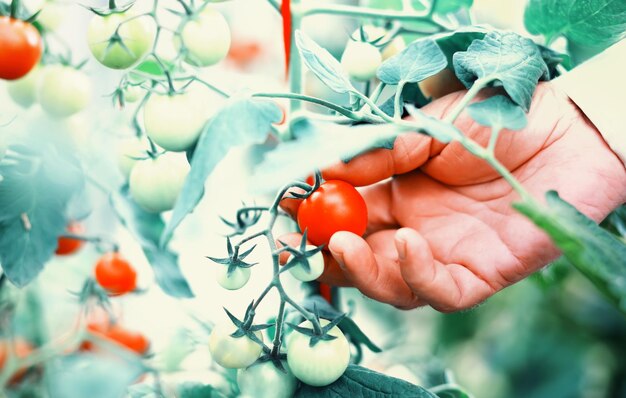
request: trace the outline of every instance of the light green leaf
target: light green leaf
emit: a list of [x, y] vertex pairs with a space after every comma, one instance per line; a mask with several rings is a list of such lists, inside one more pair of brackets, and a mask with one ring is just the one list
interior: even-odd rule
[[514, 33], [489, 32], [482, 40], [476, 40], [468, 47], [467, 51], [454, 54], [453, 58], [454, 68], [457, 76], [466, 87], [471, 87], [476, 79], [481, 79], [491, 81], [499, 81], [514, 102], [521, 106], [524, 110], [528, 111], [533, 93], [540, 78], [549, 76], [549, 72], [546, 64], [542, 58], [538, 48], [531, 40]]
[[444, 385], [438, 386], [431, 388], [431, 392], [435, 393], [437, 397], [442, 398], [473, 398], [472, 395], [465, 391], [459, 386], [451, 384]]
[[430, 39], [424, 39], [413, 42], [401, 52], [390, 58], [383, 63], [378, 70], [377, 77], [383, 82], [389, 85], [397, 85], [402, 82], [407, 83], [416, 83], [425, 79], [437, 73], [446, 67], [447, 63], [446, 57], [436, 43]]
[[321, 47], [303, 32], [299, 30], [295, 32], [295, 40], [304, 64], [313, 73], [327, 86], [334, 91], [340, 93], [355, 92], [357, 91], [350, 81], [350, 79], [343, 69], [340, 63], [326, 50]]
[[438, 0], [435, 6], [435, 12], [439, 14], [443, 14], [452, 13], [457, 11], [462, 8], [469, 8], [473, 5], [473, 0]]
[[582, 45], [602, 46], [606, 47], [626, 37], [626, 2], [622, 0], [530, 0], [525, 10], [524, 19], [526, 27], [530, 33], [544, 36], [550, 41], [559, 36], [564, 36], [570, 41]]
[[296, 394], [294, 398], [332, 398], [345, 397], [374, 398], [395, 398], [399, 397], [422, 398], [436, 398], [438, 397], [425, 389], [405, 381], [384, 375], [365, 368], [354, 365], [350, 365], [342, 377], [330, 385], [323, 387], [313, 387], [303, 384]]
[[556, 192], [552, 191], [546, 194], [547, 207], [542, 207], [529, 203], [520, 203], [513, 205], [516, 209], [529, 218], [540, 228], [548, 234], [563, 253], [567, 260], [586, 276], [609, 298], [623, 311], [626, 312], [626, 249], [625, 243], [581, 213], [574, 207], [560, 198]]
[[232, 147], [263, 143], [267, 138], [273, 123], [278, 123], [282, 118], [282, 111], [274, 101], [244, 97], [233, 97], [228, 102], [207, 124], [196, 145], [191, 163], [191, 169], [186, 179], [181, 193], [177, 200], [171, 217], [161, 237], [160, 243], [162, 247], [166, 246], [172, 236], [175, 229], [182, 221], [195, 207], [203, 196], [205, 181], [220, 161], [224, 158]]
[[173, 297], [185, 298], [194, 297], [186, 279], [179, 268], [177, 254], [167, 249], [160, 248], [158, 244], [165, 226], [164, 222], [160, 214], [148, 213], [136, 204], [130, 197], [127, 185], [118, 192], [113, 193], [109, 199], [121, 222], [135, 237], [141, 246], [146, 257], [154, 272], [157, 283], [165, 293]]
[[515, 104], [507, 97], [500, 95], [496, 95], [478, 103], [474, 103], [467, 107], [468, 114], [477, 122], [482, 125], [491, 127], [498, 130], [503, 128], [515, 131], [523, 129], [527, 125], [527, 120], [524, 112], [522, 108]]

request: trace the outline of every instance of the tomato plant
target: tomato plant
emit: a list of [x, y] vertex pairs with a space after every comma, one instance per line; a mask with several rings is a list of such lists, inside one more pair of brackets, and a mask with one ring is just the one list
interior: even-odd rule
[[346, 182], [335, 180], [325, 182], [314, 192], [300, 204], [297, 216], [298, 224], [302, 232], [306, 230], [310, 241], [317, 245], [327, 245], [334, 233], [341, 231], [347, 231], [360, 235], [364, 235], [367, 225], [367, 207], [365, 201], [355, 188]]
[[52, 116], [62, 118], [71, 116], [85, 109], [90, 104], [92, 93], [91, 82], [85, 73], [70, 66], [60, 65], [49, 65], [44, 67], [39, 85], [38, 100], [43, 110]]
[[122, 295], [136, 290], [136, 272], [132, 265], [117, 252], [111, 252], [103, 255], [97, 262], [94, 270], [95, 278], [99, 285], [106, 289], [111, 295]]
[[263, 342], [263, 336], [261, 332], [257, 331], [253, 333], [254, 339], [245, 334], [241, 336], [232, 335], [236, 333], [236, 329], [229, 324], [216, 325], [211, 332], [209, 339], [209, 347], [213, 360], [225, 368], [236, 369], [246, 368], [251, 365], [258, 359], [262, 352], [262, 345], [257, 342]]
[[25, 76], [34, 68], [41, 58], [43, 46], [41, 36], [35, 27], [30, 23], [15, 18], [15, 14], [10, 16], [0, 16], [0, 79], [13, 80], [21, 78]]

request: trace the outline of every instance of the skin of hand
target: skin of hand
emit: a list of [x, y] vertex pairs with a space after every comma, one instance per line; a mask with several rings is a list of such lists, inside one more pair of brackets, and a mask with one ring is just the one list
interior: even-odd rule
[[[476, 158], [457, 143], [444, 144], [424, 135], [406, 134], [398, 137], [392, 150], [378, 149], [325, 170], [322, 174], [326, 180], [341, 179], [359, 187], [368, 207], [369, 225], [364, 238], [345, 231], [334, 234], [326, 251], [326, 270], [319, 280], [332, 285], [357, 287], [367, 297], [404, 309], [427, 305], [443, 312], [453, 312], [475, 306], [502, 289], [524, 278], [557, 258], [559, 253], [546, 234], [510, 206], [520, 197], [486, 162]], [[496, 147], [496, 156], [535, 198], [542, 202], [546, 191], [554, 190], [597, 223], [626, 200], [626, 169], [595, 128], [565, 94], [549, 83], [542, 83], [537, 87], [529, 113], [527, 127], [519, 132], [502, 131]], [[464, 111], [454, 124], [460, 131], [486, 147], [491, 129], [477, 124]], [[442, 119], [466, 93], [462, 90], [437, 100], [422, 109], [429, 115]], [[291, 234], [279, 239], [294, 246], [300, 242], [300, 234]], [[284, 200], [283, 207], [292, 214], [297, 212], [298, 201]]]

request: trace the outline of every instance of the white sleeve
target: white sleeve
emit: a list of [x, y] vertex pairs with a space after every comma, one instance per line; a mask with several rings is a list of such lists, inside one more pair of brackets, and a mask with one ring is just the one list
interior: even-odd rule
[[594, 124], [610, 147], [626, 166], [626, 38], [620, 41], [603, 52], [556, 79], [552, 81], [559, 86]]

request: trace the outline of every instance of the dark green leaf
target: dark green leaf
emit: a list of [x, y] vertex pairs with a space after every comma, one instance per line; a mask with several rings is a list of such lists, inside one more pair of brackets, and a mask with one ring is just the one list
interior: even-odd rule
[[431, 392], [435, 392], [437, 397], [442, 398], [472, 398], [472, 395], [465, 391], [459, 386], [453, 385], [445, 385], [441, 386], [434, 387]]
[[457, 11], [462, 8], [469, 8], [473, 5], [473, 0], [438, 0], [435, 7], [434, 11], [437, 13], [442, 14], [452, 13]]
[[531, 34], [544, 35], [549, 42], [560, 36], [565, 36], [569, 41], [583, 45], [608, 46], [626, 37], [626, 2], [622, 0], [530, 0], [525, 10], [524, 19], [526, 27]]
[[177, 387], [178, 393], [179, 398], [221, 398], [225, 396], [216, 389], [210, 385], [206, 385], [195, 382], [187, 382], [185, 383], [181, 384]]
[[551, 237], [554, 242], [562, 251], [567, 260], [585, 275], [608, 297], [620, 307], [622, 311], [626, 311], [626, 248], [625, 243], [581, 213], [574, 207], [560, 198], [556, 192], [552, 191], [546, 194], [547, 208], [529, 203], [519, 203], [515, 205], [516, 209], [528, 217]]
[[[424, 106], [430, 102], [424, 95], [417, 84], [407, 84], [403, 86], [402, 97], [402, 102], [412, 105], [418, 108], [420, 108]], [[379, 106], [381, 110], [390, 116], [394, 116], [395, 106], [395, 95], [391, 95], [386, 101]], [[391, 147], [386, 149], [391, 149], [393, 146], [392, 144]]]
[[402, 380], [387, 376], [356, 365], [350, 365], [342, 377], [335, 382], [325, 387], [314, 387], [303, 384], [294, 397], [299, 398], [343, 398], [348, 397], [371, 398], [434, 398], [438, 397], [425, 389]]
[[341, 93], [353, 92], [357, 91], [352, 84], [349, 77], [344, 71], [340, 63], [326, 50], [321, 47], [314, 41], [301, 31], [297, 30], [295, 34], [296, 44], [303, 62], [311, 72], [315, 74], [324, 84], [334, 91]]
[[204, 192], [205, 181], [220, 161], [224, 158], [231, 148], [244, 145], [259, 144], [265, 141], [273, 123], [278, 123], [282, 117], [282, 112], [276, 103], [272, 101], [245, 97], [233, 97], [207, 124], [197, 143], [191, 163], [191, 169], [185, 181], [182, 191], [177, 200], [171, 217], [161, 237], [160, 245], [165, 247], [171, 238], [174, 231], [186, 216], [193, 210], [200, 200]]
[[518, 106], [513, 103], [509, 98], [501, 95], [496, 95], [478, 103], [474, 103], [467, 107], [468, 114], [477, 122], [482, 125], [492, 127], [495, 131], [503, 128], [511, 130], [521, 130], [526, 126], [527, 122], [524, 111]]
[[572, 62], [569, 55], [557, 52], [547, 47], [540, 45], [538, 45], [541, 55], [548, 68], [549, 72], [549, 78], [542, 77], [542, 80], [550, 80], [555, 78], [559, 76], [559, 73], [557, 69], [557, 65], [561, 65], [567, 70], [572, 69]]
[[397, 85], [402, 82], [405, 83], [416, 83], [425, 79], [437, 73], [446, 67], [447, 63], [446, 57], [436, 43], [436, 42], [430, 39], [424, 39], [415, 41], [409, 45], [406, 49], [385, 61], [378, 70], [377, 75], [380, 80], [385, 83], [391, 85]]
[[170, 250], [159, 247], [158, 243], [165, 226], [163, 219], [159, 214], [149, 213], [142, 209], [130, 198], [127, 185], [118, 192], [111, 195], [110, 200], [122, 224], [135, 236], [142, 248], [145, 255], [155, 274], [156, 281], [163, 291], [171, 296], [185, 298], [194, 297], [186, 279], [179, 268], [178, 261], [178, 255]]
[[448, 64], [448, 68], [453, 69], [453, 55], [457, 52], [462, 51], [466, 51], [473, 41], [483, 39], [487, 31], [479, 27], [465, 27], [449, 34], [437, 38], [436, 41], [438, 45], [446, 57]]
[[538, 48], [531, 40], [512, 33], [490, 32], [481, 40], [475, 40], [465, 52], [457, 52], [453, 57], [453, 63], [457, 76], [469, 89], [478, 78], [489, 81], [499, 81], [514, 102], [521, 106], [524, 110], [528, 111], [533, 93], [540, 78], [549, 76], [549, 72], [546, 64], [542, 58]]

